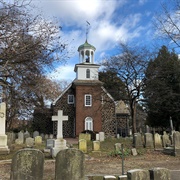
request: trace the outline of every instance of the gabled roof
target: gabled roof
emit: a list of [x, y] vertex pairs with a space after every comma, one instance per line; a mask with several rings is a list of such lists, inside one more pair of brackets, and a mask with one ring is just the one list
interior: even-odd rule
[[53, 101], [52, 105], [55, 105], [58, 100], [69, 90], [72, 85], [72, 83], [71, 83], [66, 87], [68, 88], [65, 88], [55, 101]]

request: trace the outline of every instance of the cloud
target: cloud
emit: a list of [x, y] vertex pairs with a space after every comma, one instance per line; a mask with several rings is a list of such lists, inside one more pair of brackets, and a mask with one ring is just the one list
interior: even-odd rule
[[51, 73], [47, 74], [47, 77], [53, 80], [62, 80], [73, 81], [71, 80], [75, 79], [76, 73], [75, 75], [74, 69], [74, 65], [69, 65], [65, 66], [61, 66], [56, 68], [56, 70]]

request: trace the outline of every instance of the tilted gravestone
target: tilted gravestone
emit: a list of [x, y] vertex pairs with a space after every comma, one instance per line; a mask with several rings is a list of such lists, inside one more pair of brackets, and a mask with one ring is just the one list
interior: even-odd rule
[[22, 149], [24, 150], [20, 150], [13, 156], [12, 160], [11, 169], [11, 174], [10, 179], [13, 180], [26, 180], [24, 179], [31, 180], [42, 180], [43, 178], [44, 160], [44, 156], [42, 152], [38, 150], [34, 149]]
[[83, 180], [85, 179], [84, 172], [84, 155], [82, 151], [75, 149], [71, 148], [73, 149], [67, 149], [59, 151], [57, 155], [56, 156], [55, 173], [55, 180]]
[[163, 145], [162, 147], [162, 142], [161, 135], [160, 135], [157, 133], [155, 133], [154, 136], [154, 143], [155, 149], [162, 149]]

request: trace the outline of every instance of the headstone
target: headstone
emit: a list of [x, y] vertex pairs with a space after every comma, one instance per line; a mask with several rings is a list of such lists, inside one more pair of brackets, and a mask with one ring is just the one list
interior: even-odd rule
[[101, 142], [105, 140], [105, 136], [104, 132], [99, 132], [99, 139]]
[[163, 147], [166, 147], [171, 144], [171, 142], [168, 134], [164, 131], [162, 137]]
[[157, 133], [155, 133], [154, 136], [154, 144], [156, 151], [158, 149], [162, 149], [163, 145], [162, 147], [162, 140], [161, 135], [160, 135]]
[[68, 116], [63, 116], [63, 112], [62, 110], [58, 110], [58, 116], [52, 116], [52, 121], [58, 121], [57, 124], [57, 138], [54, 142], [54, 146], [51, 150], [51, 153], [52, 157], [56, 157], [57, 153], [61, 150], [69, 148], [66, 145], [66, 141], [67, 140], [63, 139], [63, 121], [67, 121], [68, 120]]
[[127, 180], [127, 175], [120, 175], [118, 178], [118, 180]]
[[45, 140], [45, 136], [44, 133], [41, 133], [40, 136], [41, 136], [43, 141]]
[[0, 154], [9, 154], [9, 150], [10, 151], [7, 145], [7, 136], [5, 133], [6, 126], [5, 128], [6, 120], [6, 103], [4, 102], [3, 101], [0, 105]]
[[34, 137], [39, 136], [39, 132], [38, 131], [34, 131], [33, 134], [33, 138], [36, 138]]
[[103, 180], [112, 180], [116, 179], [116, 177], [111, 175], [107, 175], [103, 177]]
[[33, 139], [35, 139], [35, 144], [38, 144], [36, 145], [41, 144], [42, 144], [42, 137], [41, 136], [37, 136]]
[[15, 139], [15, 133], [13, 132], [7, 132], [7, 141], [8, 145], [10, 145], [14, 143]]
[[175, 156], [180, 156], [180, 132], [176, 131], [173, 133], [174, 146], [175, 152]]
[[132, 148], [131, 151], [131, 152], [133, 156], [137, 156], [137, 152], [136, 148]]
[[169, 170], [165, 168], [161, 168], [157, 167], [158, 168], [154, 168], [149, 170], [150, 174], [150, 179], [155, 180], [170, 180], [171, 179], [171, 175]]
[[44, 156], [42, 152], [38, 150], [32, 149], [22, 149], [24, 150], [20, 150], [13, 156], [11, 166], [11, 174], [10, 179], [13, 180], [26, 180], [24, 179], [31, 180], [42, 180], [43, 178], [44, 160]]
[[58, 153], [56, 157], [55, 172], [55, 180], [83, 180], [85, 179], [84, 170], [84, 155], [82, 151], [75, 149], [71, 148], [71, 149], [62, 150]]
[[31, 149], [34, 145], [34, 138], [29, 137], [27, 138], [26, 138], [25, 142], [27, 147], [31, 147]]
[[150, 180], [150, 175], [148, 170], [138, 169], [133, 169], [135, 170], [131, 170], [127, 172], [127, 179], [130, 180]]
[[150, 133], [150, 129], [148, 125], [146, 125], [146, 133]]
[[100, 141], [93, 141], [93, 151], [97, 152], [100, 151]]
[[53, 137], [53, 134], [50, 134], [49, 137], [51, 139], [53, 139], [54, 135]]
[[45, 140], [48, 139], [49, 139], [49, 135], [47, 134], [45, 134]]
[[22, 145], [24, 142], [24, 134], [21, 130], [18, 134], [18, 138]]
[[80, 133], [79, 136], [79, 140], [83, 139], [87, 141], [90, 141], [91, 139], [91, 134], [85, 133]]
[[153, 135], [150, 133], [145, 133], [145, 137], [144, 135], [145, 139], [145, 147], [148, 148], [154, 148]]
[[133, 139], [134, 143], [134, 146], [135, 148], [139, 148], [143, 147], [142, 136], [140, 133], [134, 133], [134, 137], [133, 135], [134, 141]]
[[100, 140], [99, 135], [100, 134], [96, 134], [96, 141], [99, 141]]
[[46, 142], [46, 149], [50, 149], [54, 147], [54, 139], [47, 139]]
[[115, 151], [121, 151], [121, 143], [117, 143], [114, 145]]
[[79, 141], [79, 145], [78, 143], [79, 147], [79, 151], [80, 150], [85, 153], [87, 153], [87, 141], [83, 139], [82, 139], [80, 140]]
[[25, 139], [30, 137], [30, 133], [26, 130], [26, 132], [24, 134], [24, 140], [27, 140]]
[[119, 133], [118, 135], [117, 133], [117, 139], [121, 138], [120, 137]]

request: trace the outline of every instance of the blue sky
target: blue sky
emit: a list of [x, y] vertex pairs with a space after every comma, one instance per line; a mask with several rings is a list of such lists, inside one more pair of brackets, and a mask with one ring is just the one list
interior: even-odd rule
[[131, 42], [139, 44], [148, 44], [152, 43], [155, 37], [154, 29], [152, 25], [152, 21], [156, 12], [158, 12], [160, 8], [160, 3], [165, 2], [160, 0], [31, 0], [35, 5], [41, 8], [45, 16], [48, 17], [55, 16], [62, 27], [61, 35], [63, 40], [69, 44], [69, 49], [71, 49], [71, 57], [64, 66], [57, 67], [56, 71], [48, 75], [53, 79], [66, 80], [73, 80], [75, 77], [74, 69], [74, 65], [79, 62], [77, 48], [86, 41], [86, 21], [90, 22], [90, 28], [88, 36], [88, 42], [96, 47], [96, 51], [95, 58], [97, 64], [103, 57], [103, 56], [116, 54], [118, 45], [120, 41], [131, 43]]

